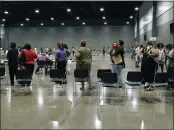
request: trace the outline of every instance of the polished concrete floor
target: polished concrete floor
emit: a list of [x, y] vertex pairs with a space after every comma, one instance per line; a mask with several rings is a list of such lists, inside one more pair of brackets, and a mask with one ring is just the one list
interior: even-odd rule
[[[32, 94], [28, 94], [24, 89], [16, 88], [15, 92], [11, 92], [11, 88], [7, 84], [8, 79], [8, 75], [1, 80], [1, 129], [173, 129], [173, 97], [171, 91], [167, 91], [162, 87], [158, 88], [153, 92], [145, 93], [143, 89], [140, 89], [140, 86], [132, 86], [125, 85], [123, 89], [102, 88], [101, 84], [97, 82], [96, 74], [98, 68], [110, 68], [109, 58], [107, 56], [104, 58], [101, 56], [93, 56], [92, 70], [91, 74], [92, 80], [93, 90], [88, 90], [86, 85], [85, 91], [80, 91], [80, 84], [77, 83], [76, 88], [76, 92], [73, 96], [73, 70], [75, 67], [75, 63], [72, 63], [72, 69], [68, 77], [68, 82], [67, 86], [61, 87], [51, 83], [49, 77], [41, 74], [37, 75], [38, 76], [34, 75], [33, 85], [30, 89], [32, 90]], [[139, 70], [134, 68], [134, 60], [133, 62], [127, 54], [126, 59], [126, 67], [123, 71], [123, 79], [125, 80], [128, 70]]]

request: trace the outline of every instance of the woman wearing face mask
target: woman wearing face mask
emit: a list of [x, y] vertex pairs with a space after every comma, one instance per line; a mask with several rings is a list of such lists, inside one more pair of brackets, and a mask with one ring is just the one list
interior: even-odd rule
[[150, 41], [147, 45], [147, 49], [146, 49], [144, 54], [143, 55], [141, 70], [143, 73], [143, 79], [142, 84], [143, 82], [145, 91], [149, 91], [153, 90], [153, 86], [149, 85], [149, 83], [153, 83], [155, 74], [156, 72], [157, 62], [156, 64], [155, 58], [158, 57], [159, 54], [157, 49], [154, 47], [153, 47], [151, 42]]

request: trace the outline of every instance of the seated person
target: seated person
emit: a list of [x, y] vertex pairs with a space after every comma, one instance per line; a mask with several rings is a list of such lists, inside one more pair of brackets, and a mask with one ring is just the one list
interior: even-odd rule
[[[40, 54], [42, 55], [38, 55], [38, 57], [37, 62], [42, 61], [46, 63], [46, 61], [51, 61], [52, 63], [52, 60], [47, 56], [45, 55], [47, 54]], [[37, 69], [36, 69], [35, 73], [38, 73], [40, 68], [43, 67], [38, 65]], [[47, 66], [45, 69], [45, 74], [47, 74]]]

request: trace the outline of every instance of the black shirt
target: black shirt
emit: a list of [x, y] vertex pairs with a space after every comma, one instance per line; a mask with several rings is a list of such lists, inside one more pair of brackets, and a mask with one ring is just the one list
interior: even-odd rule
[[18, 50], [16, 49], [10, 49], [9, 51], [8, 49], [7, 57], [8, 61], [8, 65], [11, 66], [17, 66], [18, 64]]

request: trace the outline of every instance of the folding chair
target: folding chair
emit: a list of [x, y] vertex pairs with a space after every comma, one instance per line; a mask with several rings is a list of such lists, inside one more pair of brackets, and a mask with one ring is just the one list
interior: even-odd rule
[[53, 61], [46, 61], [45, 64], [47, 71], [46, 69], [47, 73], [49, 72], [48, 69], [48, 67], [50, 71], [51, 70], [53, 65]]
[[172, 70], [168, 70], [167, 74], [168, 72], [168, 83], [169, 89], [174, 88], [174, 69]]
[[155, 84], [155, 88], [157, 85], [158, 84], [162, 85], [167, 86], [168, 80], [168, 73], [156, 73], [154, 82]]
[[44, 61], [39, 61], [38, 59], [37, 64], [39, 66], [39, 70], [40, 68], [41, 70], [46, 67], [46, 62]]
[[51, 80], [49, 81], [56, 82], [63, 84], [64, 80], [65, 82], [65, 77], [66, 73], [65, 75], [64, 71], [57, 69], [51, 69], [50, 72], [50, 78]]
[[4, 77], [5, 75], [5, 67], [0, 67], [0, 77]]
[[75, 69], [74, 72], [74, 77], [73, 90], [73, 94], [77, 93], [76, 92], [76, 82], [87, 82], [88, 80], [88, 70], [86, 69]]
[[19, 70], [18, 68], [16, 75], [17, 81], [20, 85], [24, 85], [29, 83], [27, 82], [31, 82], [32, 79], [31, 78], [29, 73], [27, 69], [21, 69]]
[[101, 79], [103, 75], [103, 73], [110, 72], [111, 73], [112, 72], [111, 69], [98, 69], [97, 74], [98, 82], [101, 82]]
[[143, 79], [143, 75], [142, 72], [132, 71], [130, 71], [127, 73], [126, 84], [131, 85], [140, 85], [143, 83], [141, 83]]
[[[0, 67], [0, 85], [2, 85], [1, 79], [2, 81], [2, 79], [5, 75], [5, 67]], [[7, 79], [7, 83], [8, 85], [8, 81]]]
[[104, 87], [111, 88], [113, 88], [113, 91], [115, 91], [117, 87], [118, 80], [117, 75], [117, 73], [116, 73], [107, 72], [103, 73], [101, 80], [102, 84], [102, 92], [103, 90], [102, 94], [102, 98], [100, 100], [100, 93], [99, 96], [99, 103], [102, 101], [105, 95], [104, 94]]
[[[141, 91], [142, 86], [141, 88], [143, 77], [143, 73], [138, 71], [129, 71], [127, 74], [126, 82], [125, 83], [130, 86], [135, 86], [136, 85], [140, 86], [140, 88], [139, 91], [140, 89], [139, 94]], [[127, 90], [126, 93], [127, 95]]]

